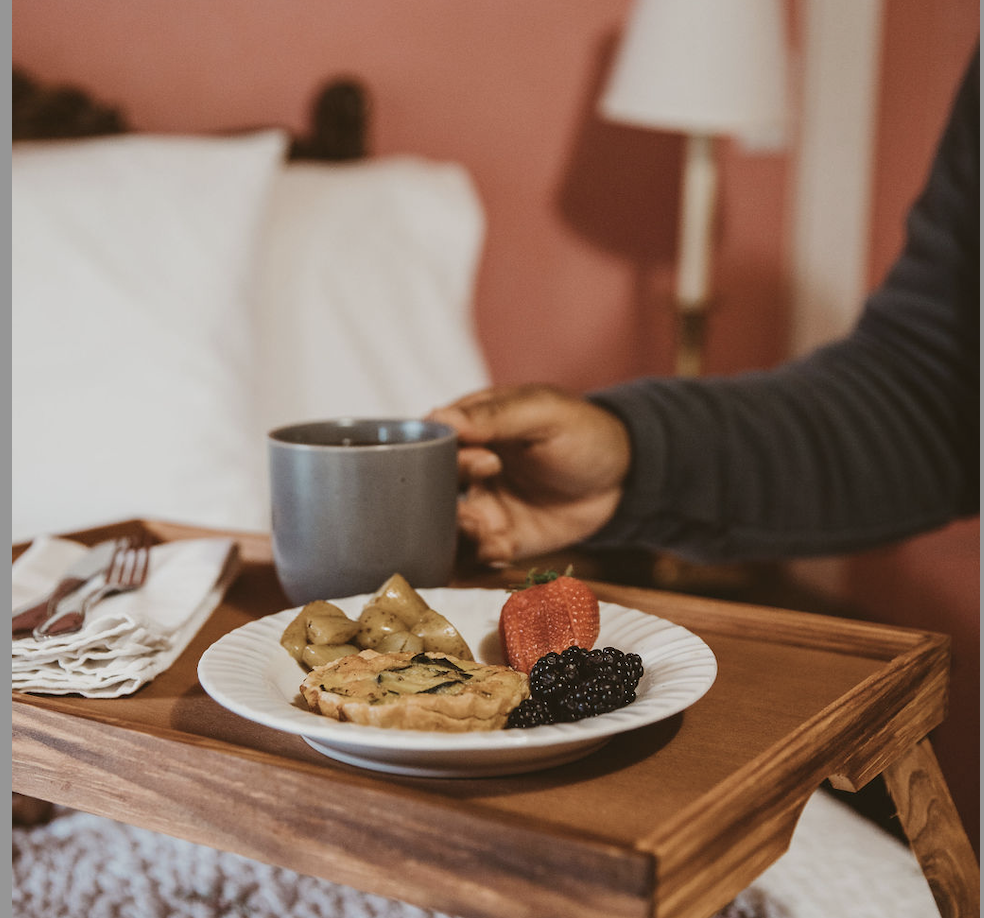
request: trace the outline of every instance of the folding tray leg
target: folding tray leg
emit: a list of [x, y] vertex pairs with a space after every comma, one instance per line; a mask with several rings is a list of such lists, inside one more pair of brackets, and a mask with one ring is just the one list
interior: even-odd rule
[[928, 739], [924, 738], [883, 772], [885, 783], [898, 811], [898, 817], [935, 898], [942, 918], [980, 918], [980, 868]]

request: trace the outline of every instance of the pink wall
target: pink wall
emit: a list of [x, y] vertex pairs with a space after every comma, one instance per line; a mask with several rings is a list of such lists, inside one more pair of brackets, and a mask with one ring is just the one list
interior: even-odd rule
[[[137, 128], [155, 131], [202, 131], [269, 124], [303, 125], [310, 93], [328, 76], [347, 72], [365, 79], [374, 97], [373, 146], [377, 153], [410, 151], [465, 162], [474, 176], [488, 212], [489, 232], [477, 293], [477, 320], [495, 379], [500, 382], [542, 379], [582, 389], [672, 367], [673, 327], [669, 310], [681, 146], [678, 138], [605, 123], [593, 111], [629, 0], [419, 0], [403, 5], [377, 0], [257, 0], [170, 0], [151, 4], [118, 0], [13, 0], [13, 60], [49, 79], [78, 81], [104, 97], [124, 104]], [[710, 333], [708, 367], [716, 371], [768, 365], [782, 357], [784, 320], [780, 297], [786, 157], [749, 157], [727, 146], [724, 152], [717, 306]]]
[[980, 0], [947, 0], [933, 3], [887, 3], [883, 31], [881, 67], [881, 90], [878, 106], [876, 165], [874, 172], [868, 279], [872, 287], [880, 280], [896, 256], [903, 240], [905, 214], [922, 186], [954, 95], [979, 36]]

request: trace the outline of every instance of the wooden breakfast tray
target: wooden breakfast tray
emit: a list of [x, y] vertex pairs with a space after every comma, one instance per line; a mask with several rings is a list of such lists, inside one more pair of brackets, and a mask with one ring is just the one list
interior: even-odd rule
[[[841, 788], [858, 788], [882, 772], [939, 901], [961, 914], [977, 914], [974, 859], [925, 736], [945, 715], [950, 639], [929, 633], [627, 587], [593, 584], [600, 598], [664, 617], [691, 630], [709, 645], [718, 659], [718, 678], [704, 698], [668, 720], [624, 734], [577, 762], [522, 776], [434, 780], [386, 775], [340, 764], [314, 751], [302, 738], [246, 721], [216, 704], [198, 684], [195, 667], [204, 649], [233, 628], [289, 606], [272, 569], [268, 536], [232, 533], [239, 540], [243, 569], [224, 600], [174, 666], [133, 695], [119, 700], [13, 694], [13, 790], [455, 915], [551, 918], [704, 918], [728, 902], [783, 852], [807, 797], [828, 777]], [[160, 541], [226, 533], [154, 522], [132, 521], [72, 535], [85, 543], [141, 529]], [[499, 586], [516, 581], [519, 571], [464, 577], [457, 586]]]

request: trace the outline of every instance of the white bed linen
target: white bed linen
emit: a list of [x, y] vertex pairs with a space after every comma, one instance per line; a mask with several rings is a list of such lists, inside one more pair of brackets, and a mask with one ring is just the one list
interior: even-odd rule
[[472, 318], [473, 289], [484, 236], [484, 217], [476, 189], [461, 165], [395, 156], [342, 164], [284, 163], [285, 137], [277, 131], [232, 138], [125, 136], [88, 140], [15, 145], [12, 170], [13, 290], [12, 539], [16, 541], [132, 517], [150, 517], [201, 525], [261, 530], [269, 529], [265, 431], [278, 424], [338, 415], [414, 416], [489, 382]]

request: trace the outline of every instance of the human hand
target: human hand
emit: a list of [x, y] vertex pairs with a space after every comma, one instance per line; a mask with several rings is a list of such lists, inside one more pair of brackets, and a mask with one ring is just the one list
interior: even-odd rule
[[528, 385], [482, 390], [432, 412], [427, 418], [453, 427], [459, 434], [458, 472], [467, 489], [459, 505], [459, 528], [475, 542], [477, 557], [487, 563], [508, 561], [555, 550], [585, 539], [603, 526], [615, 514], [632, 454], [627, 429], [615, 415], [585, 400], [548, 386]]

